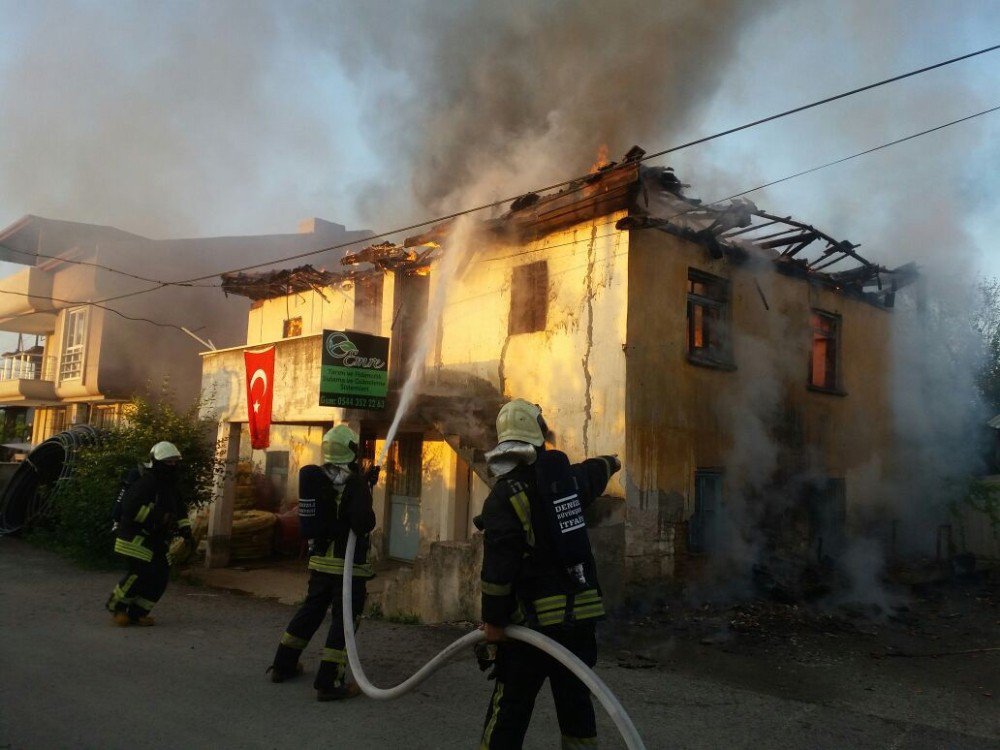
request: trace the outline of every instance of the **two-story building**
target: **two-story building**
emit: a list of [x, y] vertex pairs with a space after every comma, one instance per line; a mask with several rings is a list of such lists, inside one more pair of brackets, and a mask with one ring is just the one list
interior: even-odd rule
[[[195, 405], [200, 393], [200, 362], [196, 353], [205, 346], [182, 329], [215, 346], [226, 346], [242, 340], [248, 308], [202, 287], [215, 285], [214, 274], [221, 270], [363, 239], [371, 234], [316, 219], [303, 222], [298, 233], [260, 236], [154, 240], [109, 227], [48, 219], [29, 215], [0, 231], [0, 260], [24, 266], [22, 270], [0, 280], [0, 330], [21, 334], [32, 346], [17, 347], [0, 358], [0, 406], [8, 421], [22, 421], [30, 408], [33, 412], [31, 443], [38, 443], [73, 424], [105, 425], [119, 418], [123, 404], [136, 394], [168, 392], [180, 407]], [[335, 263], [342, 251], [318, 254], [317, 262]], [[182, 285], [162, 283], [205, 275], [209, 280]]]
[[[555, 194], [522, 196], [498, 219], [481, 222], [474, 240], [454, 247], [454, 224], [444, 224], [399, 246], [383, 244], [344, 257], [342, 271], [319, 276], [311, 269], [224, 277], [224, 289], [253, 299], [246, 344], [228, 351], [204, 352], [203, 392], [216, 394], [220, 436], [229, 438], [230, 457], [282, 468], [286, 508], [295, 504], [297, 468], [319, 460], [319, 438], [331, 424], [345, 420], [359, 430], [368, 456], [379, 455], [410, 354], [440, 285], [445, 285], [445, 305], [424, 365], [420, 395], [405, 419], [376, 494], [378, 555], [403, 563], [384, 587], [382, 611], [411, 611], [429, 619], [475, 618], [479, 547], [472, 524], [491, 483], [481, 453], [493, 445], [496, 408], [508, 398], [523, 397], [541, 405], [559, 448], [575, 458], [604, 453], [617, 453], [625, 463], [590, 520], [606, 589], [618, 598], [633, 584], [660, 582], [731, 564], [746, 569], [767, 549], [780, 548], [805, 558], [835, 557], [848, 534], [879, 504], [882, 482], [893, 468], [889, 389], [891, 319], [895, 293], [914, 278], [912, 267], [889, 271], [860, 256], [856, 247], [797, 220], [764, 212], [747, 200], [709, 206], [688, 198], [671, 170], [641, 166], [638, 151]], [[322, 329], [354, 329], [390, 337], [390, 381], [395, 388], [384, 413], [318, 407]], [[251, 451], [243, 434], [246, 415], [242, 350], [276, 345], [272, 445], [266, 453]], [[220, 488], [210, 533], [220, 554], [209, 562], [223, 563], [232, 486]], [[457, 265], [440, 262], [449, 252], [463, 255]]]

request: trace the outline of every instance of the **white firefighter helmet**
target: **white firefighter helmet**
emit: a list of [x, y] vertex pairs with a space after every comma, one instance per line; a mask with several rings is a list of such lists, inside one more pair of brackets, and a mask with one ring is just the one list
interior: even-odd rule
[[146, 465], [150, 468], [154, 461], [163, 461], [172, 460], [179, 461], [182, 457], [180, 452], [176, 446], [172, 443], [167, 441], [162, 441], [155, 444], [150, 451], [149, 456], [149, 460]]
[[330, 430], [322, 437], [322, 454], [325, 463], [344, 465], [351, 463], [356, 459], [359, 439], [357, 434], [345, 424], [340, 424]]
[[497, 417], [496, 424], [498, 443], [514, 440], [528, 443], [540, 448], [545, 443], [545, 432], [541, 418], [541, 408], [523, 399], [515, 399], [502, 406]]

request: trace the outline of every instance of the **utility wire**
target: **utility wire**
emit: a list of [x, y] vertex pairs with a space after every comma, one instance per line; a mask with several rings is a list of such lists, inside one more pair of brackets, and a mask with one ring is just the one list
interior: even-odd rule
[[[871, 148], [782, 177], [710, 202], [700, 204], [684, 211], [679, 212], [665, 219], [669, 221], [689, 213], [701, 211], [707, 206], [717, 205], [751, 193], [885, 149], [1000, 110], [1000, 104], [970, 115], [887, 142]], [[164, 282], [154, 287], [143, 289], [93, 302], [52, 299], [70, 305], [94, 305], [127, 319], [147, 322], [162, 327], [168, 327], [183, 330], [180, 326], [156, 321], [146, 318], [130, 316], [108, 307], [104, 307], [101, 303], [136, 296], [172, 285]], [[486, 260], [495, 261], [548, 250], [574, 243], [563, 243], [544, 247], [528, 249]], [[0, 290], [0, 293], [22, 296], [37, 296], [26, 293]], [[12, 318], [24, 317], [35, 313], [23, 313]], [[617, 232], [610, 232], [601, 238], [612, 236]]]
[[[141, 277], [109, 267], [88, 262], [56, 258], [65, 262], [92, 265], [111, 271], [156, 284], [156, 286], [122, 295], [92, 302], [56, 300], [68, 303], [101, 307], [101, 303], [143, 294], [168, 286], [197, 286], [195, 282], [204, 281], [225, 274], [238, 273], [349, 247], [373, 240], [384, 238], [506, 204], [525, 194], [545, 192], [586, 180], [591, 175], [584, 175], [485, 204], [383, 232], [358, 240], [351, 241], [229, 270], [183, 280], [167, 281]], [[854, 89], [707, 136], [642, 156], [637, 162], [642, 162], [697, 145], [882, 86], [1000, 49], [998, 44]], [[995, 111], [1000, 107], [994, 107], [894, 141], [749, 189], [707, 205], [722, 202], [892, 146]], [[155, 325], [180, 329], [180, 327], [139, 318]], [[129, 317], [111, 308], [102, 308], [125, 317]], [[201, 285], [207, 287], [215, 287], [219, 285]], [[23, 317], [30, 312], [14, 317]], [[581, 185], [575, 190], [583, 190]]]
[[[223, 274], [244, 272], [345, 248], [451, 220], [461, 216], [501, 206], [529, 193], [540, 193], [575, 184], [575, 190], [581, 190], [586, 186], [578, 184], [591, 175], [583, 175], [495, 201], [387, 231], [359, 240], [343, 243], [228, 270], [188, 279], [169, 281], [147, 278], [95, 263], [57, 258], [63, 262], [90, 265], [139, 280], [170, 286], [197, 286], [196, 282], [207, 281]], [[952, 58], [828, 97], [659, 151], [643, 155], [637, 162], [647, 161], [785, 117], [959, 62], [973, 58], [1000, 49], [1000, 43], [967, 54]], [[204, 286], [219, 287], [213, 284]]]
[[[637, 162], [643, 162], [696, 145], [704, 143], [769, 122], [908, 78], [1000, 49], [1000, 43], [957, 57], [946, 60], [803, 105], [710, 135], [642, 156]], [[504, 205], [526, 194], [547, 192], [558, 188], [576, 184], [592, 176], [588, 174], [559, 182], [488, 203], [374, 235], [365, 240], [379, 239], [457, 218], [461, 216]], [[348, 247], [358, 242], [350, 242], [332, 246], [213, 274], [184, 280], [176, 283], [188, 283], [206, 280], [225, 273], [238, 273]], [[576, 189], [583, 189], [582, 185]]]

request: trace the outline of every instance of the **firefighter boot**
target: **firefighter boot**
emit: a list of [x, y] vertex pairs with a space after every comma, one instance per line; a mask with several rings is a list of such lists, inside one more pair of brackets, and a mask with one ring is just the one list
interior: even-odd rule
[[314, 684], [317, 694], [317, 701], [324, 702], [342, 700], [356, 697], [361, 691], [357, 685], [347, 680], [346, 666], [337, 662], [323, 660], [320, 664]]
[[151, 615], [144, 615], [134, 616], [129, 618], [131, 624], [142, 626], [151, 626], [155, 625], [155, 620]]
[[266, 670], [266, 674], [273, 683], [280, 683], [297, 676], [303, 673], [304, 669], [302, 663], [298, 660], [302, 650], [281, 643], [278, 648], [271, 666]]
[[122, 627], [126, 627], [131, 624], [131, 620], [125, 611], [116, 611], [112, 617], [112, 622], [116, 625]]

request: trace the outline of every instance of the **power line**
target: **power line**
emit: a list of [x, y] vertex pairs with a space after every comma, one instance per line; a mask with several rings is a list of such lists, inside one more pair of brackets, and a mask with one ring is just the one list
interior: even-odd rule
[[[707, 206], [715, 205], [809, 174], [885, 149], [1000, 110], [1000, 104], [970, 115], [887, 142], [841, 158], [794, 173], [713, 201], [701, 204], [669, 216], [664, 220], [669, 221], [689, 213], [701, 211]], [[129, 320], [146, 322], [162, 327], [168, 327], [183, 331], [182, 327], [141, 317], [132, 317], [111, 308], [105, 307], [100, 303], [136, 296], [170, 286], [170, 283], [161, 283], [154, 287], [139, 290], [95, 302], [52, 299], [70, 305], [92, 305], [109, 311]], [[502, 256], [486, 259], [492, 262], [533, 253], [541, 252], [576, 243], [569, 242], [538, 248], [528, 249]], [[13, 294], [20, 296], [37, 296], [26, 293], [0, 290], [0, 293]], [[616, 231], [597, 236], [601, 239], [615, 235]], [[35, 313], [23, 313], [12, 318], [24, 317]]]
[[[576, 184], [575, 190], [582, 190], [585, 185], [577, 185], [591, 175], [583, 175], [470, 208], [376, 234], [358, 241], [347, 242], [202, 276], [173, 281], [144, 278], [102, 266], [107, 270], [128, 275], [141, 280], [171, 286], [188, 286], [228, 273], [239, 273], [350, 247], [361, 243], [392, 236], [506, 204], [528, 193], [541, 193]], [[828, 97], [659, 151], [643, 155], [637, 162], [643, 162], [701, 144], [842, 99], [1000, 49], [1000, 43], [967, 54], [952, 58]]]
[[[585, 186], [577, 184], [591, 176], [584, 175], [485, 204], [379, 233], [365, 238], [266, 261], [259, 263], [188, 279], [168, 281], [145, 278], [95, 263], [56, 258], [65, 262], [92, 265], [157, 285], [149, 288], [92, 302], [83, 301], [67, 303], [101, 307], [101, 303], [147, 293], [168, 286], [202, 286], [215, 288], [220, 285], [196, 285], [195, 282], [204, 281], [225, 274], [242, 272], [304, 258], [392, 236], [506, 204], [527, 193], [541, 193], [570, 185], [578, 185], [569, 192], [582, 190]], [[747, 129], [892, 83], [1000, 49], [998, 44], [828, 97], [707, 136], [642, 156], [635, 162], [643, 162], [696, 145], [704, 143]], [[849, 160], [994, 111], [1000, 107], [996, 107], [882, 145], [742, 192], [717, 202], [721, 202]], [[147, 321], [158, 326], [180, 328], [169, 324]], [[117, 314], [116, 310], [105, 308]]]
[[964, 117], [873, 147], [863, 151], [777, 179], [735, 194], [712, 203], [723, 202], [799, 177], [867, 155], [887, 148], [987, 114], [1000, 110], [1000, 105]]
[[[669, 221], [687, 214], [700, 211], [706, 207], [724, 203], [771, 186], [822, 170], [941, 130], [1000, 110], [1000, 104], [964, 117], [893, 140], [817, 166], [788, 175], [710, 202], [706, 202], [667, 217], [663, 220]], [[529, 249], [494, 258], [484, 259], [491, 262], [543, 251], [560, 245]], [[599, 238], [612, 236], [614, 232], [599, 236]], [[562, 245], [575, 244], [575, 242], [569, 242]]]

